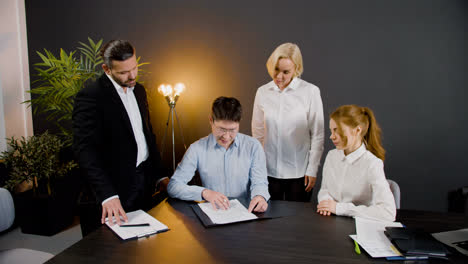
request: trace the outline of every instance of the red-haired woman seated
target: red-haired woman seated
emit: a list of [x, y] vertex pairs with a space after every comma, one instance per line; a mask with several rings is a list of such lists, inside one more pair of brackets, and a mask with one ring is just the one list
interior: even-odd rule
[[381, 143], [381, 130], [377, 123], [373, 113], [369, 108], [352, 105], [344, 105], [335, 110], [330, 116], [331, 139], [337, 148], [329, 151], [324, 164], [322, 185], [318, 195], [318, 201], [317, 212], [323, 215], [328, 215], [332, 214], [348, 216], [356, 216], [389, 221], [395, 221], [396, 209], [394, 198], [384, 174], [383, 163], [385, 156], [385, 151]]

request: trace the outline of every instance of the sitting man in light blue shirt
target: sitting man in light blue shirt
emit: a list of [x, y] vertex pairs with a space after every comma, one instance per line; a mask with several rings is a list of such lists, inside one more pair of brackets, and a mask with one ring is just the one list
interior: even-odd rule
[[[177, 168], [168, 185], [168, 193], [170, 197], [186, 200], [194, 200], [198, 201], [205, 200], [211, 203], [214, 209], [229, 209], [229, 197], [238, 198], [250, 198], [249, 212], [265, 212], [268, 206], [267, 202], [269, 198], [266, 162], [264, 151], [259, 141], [249, 136], [239, 133], [239, 123], [241, 119], [242, 109], [240, 102], [236, 98], [220, 97], [213, 102], [212, 113], [209, 119], [211, 125], [212, 133], [206, 137], [202, 138], [191, 145], [185, 154], [183, 159]], [[197, 169], [204, 187], [187, 184], [193, 177]]]

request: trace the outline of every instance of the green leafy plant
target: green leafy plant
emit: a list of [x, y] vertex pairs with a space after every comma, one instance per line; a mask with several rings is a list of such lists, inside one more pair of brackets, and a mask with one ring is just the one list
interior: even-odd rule
[[[74, 51], [68, 53], [60, 48], [60, 55], [56, 56], [45, 48], [43, 53], [37, 52], [43, 62], [34, 64], [38, 79], [32, 83], [33, 88], [29, 91], [32, 95], [32, 99], [22, 102], [33, 106], [33, 115], [41, 114], [45, 115], [46, 120], [54, 123], [60, 130], [59, 136], [63, 139], [65, 146], [70, 146], [73, 138], [71, 126], [74, 99], [76, 95], [84, 86], [86, 81], [97, 79], [103, 72], [101, 65], [103, 61], [99, 54], [103, 41], [102, 39], [96, 42], [89, 38], [87, 43], [79, 42], [80, 46]], [[139, 75], [147, 73], [139, 69]], [[149, 63], [139, 63], [139, 67]], [[140, 57], [136, 60], [139, 61]]]
[[[102, 43], [102, 39], [96, 42], [88, 37], [88, 44], [80, 42], [80, 46], [76, 50], [68, 53], [61, 48], [58, 58], [51, 52], [45, 49], [43, 53], [37, 52], [43, 62], [34, 64], [38, 79], [32, 83], [33, 87], [29, 92], [32, 94], [32, 99], [25, 101], [29, 106], [33, 105], [33, 114], [45, 114], [46, 120], [54, 122], [58, 127], [66, 145], [71, 145], [72, 139], [72, 134], [69, 125], [72, 117], [73, 105], [73, 101], [75, 96], [83, 86], [86, 81], [90, 79], [96, 79], [103, 71], [98, 67], [103, 61], [99, 54]], [[75, 55], [79, 50], [79, 58]]]
[[21, 137], [20, 139], [12, 138], [7, 139], [8, 150], [3, 152], [0, 158], [3, 159], [8, 170], [10, 179], [7, 180], [5, 188], [10, 189], [12, 192], [17, 185], [25, 181], [32, 182], [33, 190], [35, 195], [39, 195], [42, 185], [49, 196], [53, 194], [53, 185], [56, 179], [64, 176], [77, 165], [74, 161], [64, 162], [60, 161], [60, 152], [64, 144], [57, 136], [49, 134], [47, 131], [39, 136], [34, 136], [27, 138]]

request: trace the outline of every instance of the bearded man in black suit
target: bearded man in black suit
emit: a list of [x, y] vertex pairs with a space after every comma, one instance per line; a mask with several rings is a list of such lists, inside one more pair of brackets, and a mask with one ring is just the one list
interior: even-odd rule
[[152, 206], [152, 195], [157, 189], [165, 189], [168, 179], [157, 148], [150, 120], [146, 93], [144, 87], [135, 81], [139, 70], [134, 48], [128, 41], [120, 40], [113, 40], [103, 46], [101, 53], [104, 62], [102, 66], [104, 73], [101, 77], [81, 90], [76, 96], [73, 115], [74, 149], [86, 179], [94, 193], [98, 206], [102, 206], [101, 223], [104, 223], [106, 217], [115, 218], [117, 224], [121, 225], [121, 218], [127, 222], [126, 212], [138, 209], [149, 210]]

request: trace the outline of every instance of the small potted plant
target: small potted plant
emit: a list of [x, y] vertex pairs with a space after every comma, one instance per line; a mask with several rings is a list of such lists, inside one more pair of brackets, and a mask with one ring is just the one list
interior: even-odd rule
[[57, 136], [47, 133], [27, 138], [16, 139], [14, 137], [7, 139], [8, 146], [8, 150], [2, 153], [0, 159], [3, 159], [8, 171], [8, 178], [5, 187], [14, 193], [17, 186], [25, 182], [32, 186], [30, 190], [20, 193], [15, 193], [15, 203], [17, 219], [23, 233], [43, 235], [53, 235], [70, 225], [73, 220], [73, 210], [77, 194], [70, 192], [66, 186], [73, 183], [75, 177], [65, 177], [78, 165], [73, 161], [69, 161], [65, 162], [61, 160], [60, 153], [63, 148], [64, 144]]

